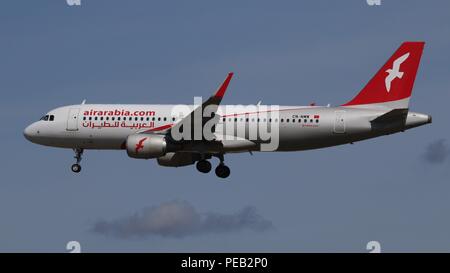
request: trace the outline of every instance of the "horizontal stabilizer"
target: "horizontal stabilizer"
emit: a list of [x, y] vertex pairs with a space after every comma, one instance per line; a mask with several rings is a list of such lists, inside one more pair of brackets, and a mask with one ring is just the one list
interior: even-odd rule
[[406, 120], [407, 115], [408, 113], [408, 109], [394, 109], [372, 120], [371, 119], [371, 123], [388, 123], [396, 121], [405, 120]]
[[383, 130], [395, 128], [404, 128], [408, 114], [408, 109], [394, 109], [372, 120], [371, 123], [372, 129], [377, 131], [379, 130]]

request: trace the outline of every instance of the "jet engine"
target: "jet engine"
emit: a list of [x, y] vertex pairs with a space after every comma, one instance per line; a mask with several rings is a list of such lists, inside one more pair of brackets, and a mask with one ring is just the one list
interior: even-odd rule
[[139, 134], [129, 135], [126, 141], [126, 148], [128, 156], [135, 158], [148, 159], [153, 158], [157, 158], [166, 155], [167, 144], [165, 138], [165, 136], [161, 135]]

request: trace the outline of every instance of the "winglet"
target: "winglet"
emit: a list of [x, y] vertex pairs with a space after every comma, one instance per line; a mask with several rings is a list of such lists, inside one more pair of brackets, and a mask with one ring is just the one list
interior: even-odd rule
[[221, 98], [223, 97], [232, 78], [234, 74], [233, 72], [230, 72], [227, 77], [223, 83], [219, 88], [215, 94], [214, 97]]

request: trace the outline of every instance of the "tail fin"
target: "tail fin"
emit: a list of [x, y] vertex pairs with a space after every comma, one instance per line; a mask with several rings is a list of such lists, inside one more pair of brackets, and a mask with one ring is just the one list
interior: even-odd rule
[[369, 106], [378, 105], [390, 108], [408, 108], [409, 101], [418, 69], [425, 42], [404, 42], [392, 56], [360, 92], [357, 96], [342, 106], [354, 106], [365, 105]]

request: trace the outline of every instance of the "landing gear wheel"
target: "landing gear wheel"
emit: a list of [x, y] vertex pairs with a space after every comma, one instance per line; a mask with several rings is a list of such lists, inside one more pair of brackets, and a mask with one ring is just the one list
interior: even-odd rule
[[230, 168], [227, 166], [223, 164], [219, 164], [216, 168], [215, 171], [216, 175], [221, 178], [227, 178], [230, 174]]
[[79, 173], [81, 170], [81, 166], [78, 164], [74, 164], [71, 166], [71, 170], [75, 173]]
[[75, 154], [76, 163], [71, 166], [71, 170], [75, 173], [79, 173], [81, 171], [81, 167], [79, 163], [80, 163], [82, 159], [83, 149], [77, 148], [76, 148], [72, 150], [74, 150]]
[[210, 162], [206, 160], [201, 160], [197, 162], [196, 167], [199, 172], [205, 173], [209, 173], [211, 171], [212, 167]]

